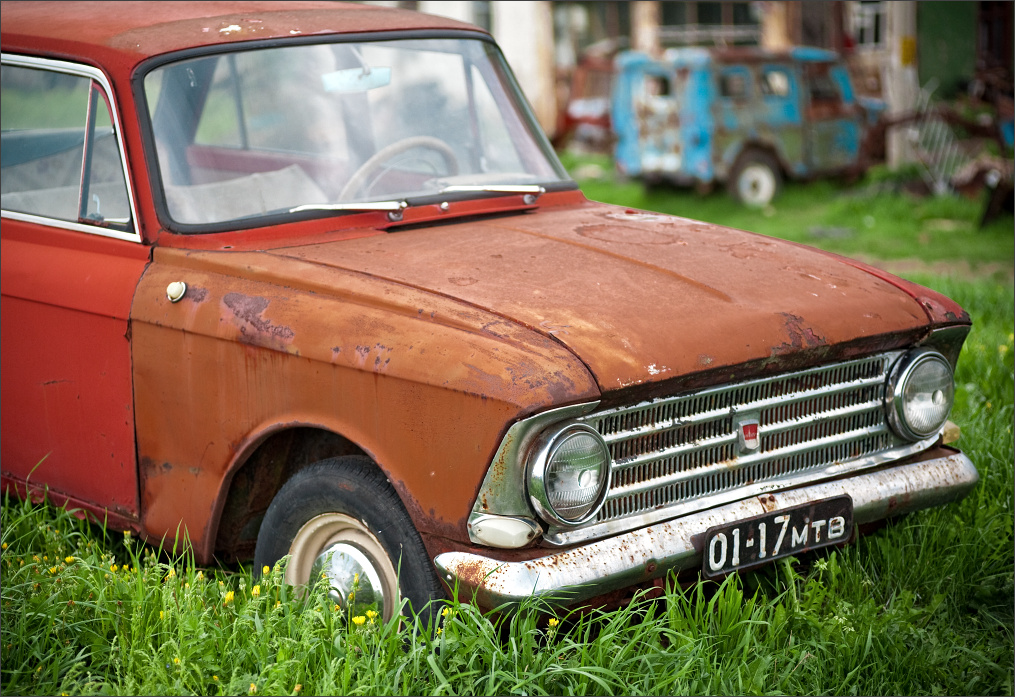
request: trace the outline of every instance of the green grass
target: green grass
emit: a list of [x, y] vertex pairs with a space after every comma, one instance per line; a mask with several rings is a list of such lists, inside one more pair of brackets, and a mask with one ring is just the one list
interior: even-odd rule
[[[912, 277], [958, 300], [975, 320], [956, 374], [957, 396], [952, 418], [963, 430], [959, 444], [980, 469], [981, 483], [964, 501], [911, 515], [847, 548], [777, 563], [758, 572], [729, 578], [722, 584], [699, 584], [611, 612], [566, 613], [527, 608], [516, 614], [490, 617], [467, 605], [449, 604], [440, 632], [411, 623], [354, 622], [316, 592], [297, 600], [276, 568], [255, 584], [247, 570], [198, 569], [185, 554], [164, 555], [52, 507], [5, 499], [2, 505], [0, 682], [3, 694], [295, 694], [420, 694], [821, 694], [1013, 694], [1013, 564], [1013, 375], [1015, 294], [1010, 282], [966, 275]], [[743, 228], [753, 220], [717, 194], [703, 202]], [[787, 192], [819, 210], [826, 191], [847, 196], [830, 184]], [[917, 230], [907, 218], [898, 221], [899, 229]], [[931, 219], [944, 214], [931, 206]], [[885, 199], [886, 211], [899, 204]], [[789, 204], [780, 201], [777, 218]]]

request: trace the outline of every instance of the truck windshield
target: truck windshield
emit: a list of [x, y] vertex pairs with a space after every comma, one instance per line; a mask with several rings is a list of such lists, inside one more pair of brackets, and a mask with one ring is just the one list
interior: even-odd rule
[[445, 38], [347, 43], [304, 44], [215, 54], [161, 65], [146, 75], [143, 82], [166, 207], [171, 218], [182, 225], [215, 225], [269, 215], [370, 208], [368, 204], [389, 205], [468, 187], [481, 197], [500, 186], [552, 185], [569, 179], [525, 105], [495, 45], [481, 40]]

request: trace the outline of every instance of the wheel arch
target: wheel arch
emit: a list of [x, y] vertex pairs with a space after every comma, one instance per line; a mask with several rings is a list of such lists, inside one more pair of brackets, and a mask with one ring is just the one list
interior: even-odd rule
[[772, 157], [779, 167], [779, 173], [784, 179], [789, 177], [791, 173], [786, 161], [775, 144], [764, 140], [752, 139], [744, 142], [733, 157], [729, 159], [725, 177], [727, 181], [737, 170], [745, 158], [749, 157], [753, 152], [760, 152]]
[[213, 511], [206, 540], [209, 554], [228, 562], [253, 558], [260, 523], [272, 500], [284, 483], [297, 472], [320, 460], [347, 455], [361, 455], [370, 460], [377, 469], [382, 469], [373, 455], [352, 440], [333, 430], [317, 425], [296, 423], [274, 425], [254, 434], [240, 447], [222, 480]]

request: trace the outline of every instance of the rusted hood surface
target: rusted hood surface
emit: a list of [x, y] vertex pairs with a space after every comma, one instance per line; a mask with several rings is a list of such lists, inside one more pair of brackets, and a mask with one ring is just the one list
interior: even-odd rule
[[888, 282], [822, 253], [771, 238], [681, 218], [636, 212], [598, 204], [543, 209], [529, 214], [400, 231], [372, 237], [271, 251], [319, 264], [356, 270], [464, 301], [551, 336], [574, 352], [591, 370], [604, 391], [757, 361], [786, 362], [791, 354], [815, 361], [835, 358], [838, 346], [918, 330], [929, 322], [918, 302]]

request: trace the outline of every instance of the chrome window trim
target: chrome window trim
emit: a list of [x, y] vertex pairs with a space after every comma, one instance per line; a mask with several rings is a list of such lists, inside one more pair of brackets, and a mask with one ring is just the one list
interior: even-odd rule
[[63, 73], [95, 80], [103, 89], [110, 108], [110, 116], [117, 142], [131, 216], [130, 225], [133, 231], [123, 231], [53, 218], [41, 215], [5, 210], [0, 211], [2, 217], [20, 221], [41, 224], [58, 228], [140, 243], [142, 242], [138, 226], [137, 208], [124, 146], [121, 121], [111, 85], [106, 75], [99, 69], [88, 65], [64, 61], [5, 53], [0, 53], [0, 64]]

